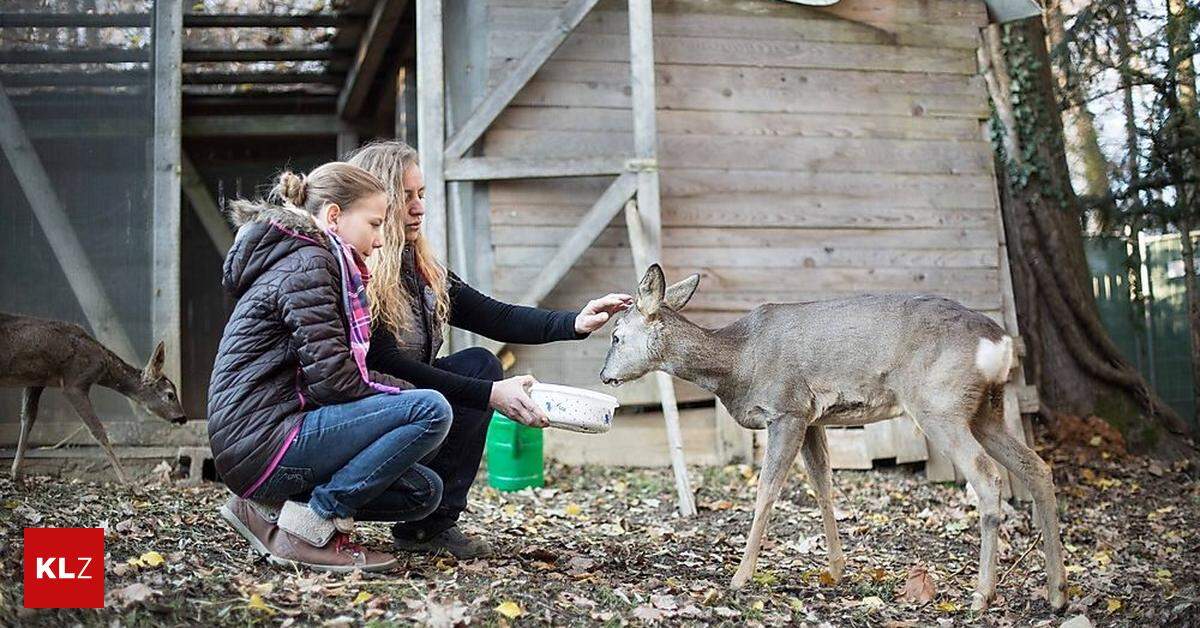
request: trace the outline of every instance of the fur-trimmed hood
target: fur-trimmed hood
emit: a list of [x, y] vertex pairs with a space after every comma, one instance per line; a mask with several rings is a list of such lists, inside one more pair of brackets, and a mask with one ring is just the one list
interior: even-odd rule
[[270, 268], [281, 259], [305, 247], [317, 247], [328, 252], [326, 236], [313, 217], [305, 211], [264, 203], [256, 204], [244, 203], [235, 203], [229, 213], [231, 221], [238, 228], [234, 243], [225, 260], [223, 271], [223, 285], [235, 298], [240, 297], [259, 275]]

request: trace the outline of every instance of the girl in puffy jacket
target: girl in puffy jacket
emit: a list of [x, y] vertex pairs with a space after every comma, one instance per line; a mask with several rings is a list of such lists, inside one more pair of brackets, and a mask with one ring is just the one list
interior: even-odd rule
[[412, 521], [427, 516], [440, 502], [442, 486], [439, 476], [417, 462], [439, 446], [451, 423], [451, 408], [440, 392], [413, 389], [410, 383], [373, 372], [366, 367], [370, 325], [365, 258], [382, 245], [382, 229], [389, 207], [383, 184], [366, 170], [338, 161], [317, 168], [304, 177], [284, 171], [267, 202], [234, 201], [231, 214], [239, 231], [224, 264], [223, 284], [238, 301], [221, 339], [210, 383], [207, 426], [217, 471], [235, 494], [221, 509], [222, 516], [259, 552], [278, 564], [300, 564], [325, 571], [386, 570], [396, 563], [392, 556], [357, 546], [349, 539], [355, 520]]

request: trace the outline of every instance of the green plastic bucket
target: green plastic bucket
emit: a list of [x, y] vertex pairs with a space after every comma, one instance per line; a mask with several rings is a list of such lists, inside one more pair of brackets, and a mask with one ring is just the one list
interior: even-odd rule
[[501, 491], [515, 491], [530, 487], [540, 487], [544, 486], [543, 463], [543, 434], [542, 430], [522, 425], [495, 411], [490, 423], [486, 438], [487, 468], [489, 485]]

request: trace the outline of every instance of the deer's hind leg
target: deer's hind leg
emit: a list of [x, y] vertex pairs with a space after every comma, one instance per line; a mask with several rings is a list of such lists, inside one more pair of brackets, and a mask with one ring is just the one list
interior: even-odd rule
[[801, 451], [808, 478], [808, 482], [814, 492], [822, 514], [829, 564], [829, 573], [835, 582], [840, 580], [844, 572], [845, 561], [832, 502], [832, 482], [825, 427], [813, 425], [806, 429]]
[[780, 493], [788, 471], [794, 461], [805, 435], [805, 422], [792, 416], [780, 416], [767, 424], [767, 447], [758, 484], [754, 518], [742, 561], [731, 582], [731, 587], [737, 589], [745, 585], [754, 573], [763, 535], [774, 503]]
[[1000, 467], [973, 435], [968, 425], [976, 411], [968, 399], [956, 399], [952, 402], [939, 404], [935, 402], [924, 406], [909, 408], [913, 417], [931, 442], [954, 462], [975, 491], [979, 500], [980, 535], [981, 539], [978, 581], [972, 600], [972, 610], [983, 610], [995, 595], [998, 530], [1003, 517], [1000, 503], [1002, 498]]
[[29, 443], [29, 439], [32, 428], [37, 418], [40, 397], [45, 387], [41, 386], [30, 386], [23, 390], [21, 415], [20, 420], [20, 428], [16, 452], [11, 468], [11, 472], [14, 482], [20, 483], [22, 480], [21, 469]]
[[1065, 571], [1063, 562], [1057, 506], [1051, 469], [1033, 450], [1007, 433], [1003, 425], [1003, 402], [1001, 397], [1000, 404], [982, 408], [970, 428], [986, 450], [1006, 468], [1024, 482], [1031, 492], [1036, 508], [1036, 516], [1042, 533], [1047, 577], [1048, 602], [1055, 611], [1065, 606], [1067, 600]]
[[109, 441], [105, 430], [100, 420], [96, 415], [86, 390], [80, 389], [65, 389], [64, 392], [66, 397], [93, 437], [103, 449], [108, 460], [111, 465], [118, 480], [123, 485], [128, 484], [126, 477]]

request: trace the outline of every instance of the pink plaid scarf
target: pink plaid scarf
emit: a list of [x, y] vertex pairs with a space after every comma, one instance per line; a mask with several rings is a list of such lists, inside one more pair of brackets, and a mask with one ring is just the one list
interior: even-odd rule
[[366, 286], [370, 278], [370, 274], [361, 257], [353, 248], [345, 243], [333, 231], [326, 231], [332, 251], [338, 259], [341, 272], [342, 292], [347, 319], [351, 352], [364, 382], [377, 391], [389, 394], [399, 394], [401, 389], [371, 381], [366, 363], [366, 357], [369, 350], [371, 320]]

